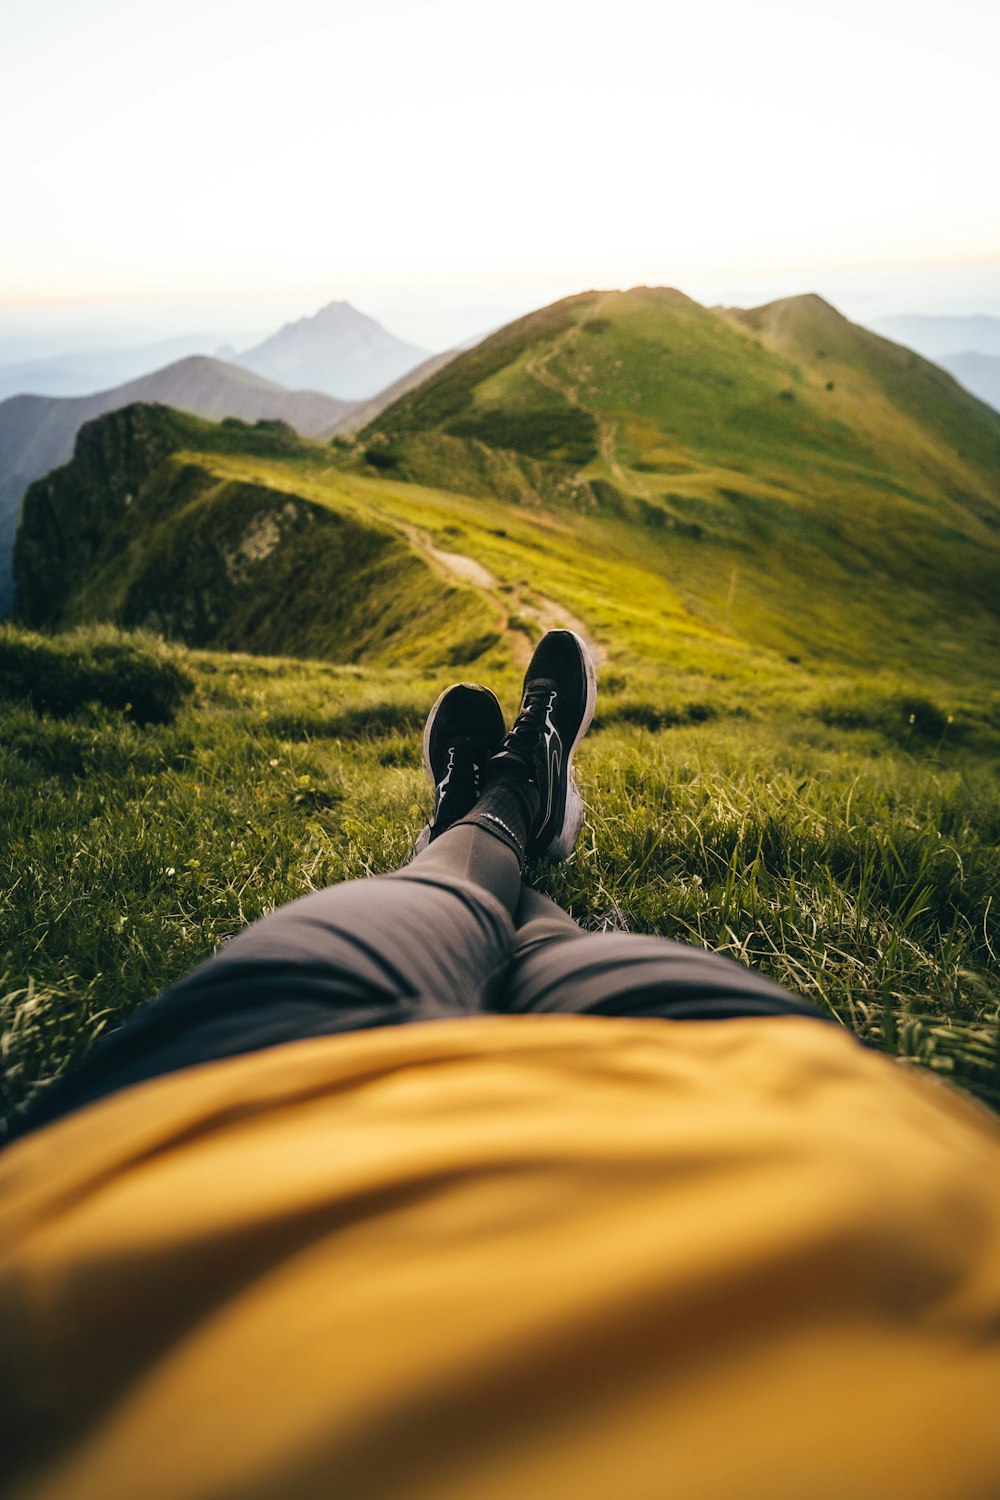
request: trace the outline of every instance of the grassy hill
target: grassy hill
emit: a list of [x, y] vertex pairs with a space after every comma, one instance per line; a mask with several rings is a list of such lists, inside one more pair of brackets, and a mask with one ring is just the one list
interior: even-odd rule
[[[584, 924], [686, 936], [750, 961], [825, 1006], [855, 1031], [1000, 1103], [995, 889], [1000, 868], [1000, 705], [995, 604], [1000, 420], [932, 366], [848, 324], [815, 298], [744, 313], [709, 312], [675, 292], [589, 293], [526, 318], [451, 361], [351, 443], [309, 444], [278, 424], [204, 423], [158, 407], [130, 407], [83, 429], [73, 463], [32, 487], [17, 548], [22, 624], [0, 635], [0, 786], [9, 834], [0, 844], [0, 1008], [11, 1109], [81, 1052], [103, 1028], [263, 909], [325, 881], [387, 869], [404, 859], [427, 808], [419, 762], [422, 719], [441, 686], [459, 676], [490, 681], [510, 713], [532, 641], [553, 624], [584, 630], [601, 664], [598, 715], [582, 756], [589, 815], [580, 847], [568, 866], [535, 874]], [[168, 647], [121, 630], [151, 628], [188, 644]]]
[[0, 402], [0, 618], [9, 614], [13, 603], [12, 556], [21, 498], [30, 483], [71, 458], [77, 434], [84, 423], [134, 402], [159, 402], [214, 420], [226, 417], [284, 420], [306, 435], [317, 436], [338, 430], [353, 413], [355, 405], [311, 390], [291, 390], [234, 365], [203, 356], [190, 356], [119, 386], [90, 395], [66, 398], [21, 394]]
[[[1000, 1105], [995, 893], [1000, 872], [1000, 802], [995, 771], [1000, 738], [1000, 707], [942, 687], [933, 699], [916, 686], [809, 674], [697, 680], [693, 673], [637, 671], [604, 661], [597, 721], [580, 754], [588, 818], [571, 862], [532, 875], [587, 927], [650, 931], [707, 945], [757, 966], [811, 999], [865, 1038]], [[47, 638], [0, 626], [0, 788], [5, 816], [0, 851], [0, 1020], [4, 1061], [0, 1113], [14, 1110], [134, 1007], [270, 907], [332, 881], [389, 870], [407, 858], [430, 799], [419, 764], [422, 719], [452, 670], [334, 664], [184, 650], [101, 628]], [[512, 714], [519, 687], [514, 663], [491, 662], [484, 675]]]
[[441, 587], [440, 578], [402, 533], [379, 522], [346, 496], [327, 494], [320, 503], [298, 482], [302, 458], [315, 452], [280, 422], [210, 424], [163, 407], [140, 405], [126, 408], [82, 429], [73, 462], [30, 488], [25, 500], [15, 564], [20, 616], [28, 623], [60, 627], [98, 618], [152, 629], [195, 644], [356, 660], [371, 659], [459, 661], [464, 650], [497, 638], [490, 609], [472, 591]]
[[387, 473], [533, 507], [542, 505], [629, 521], [639, 548], [702, 618], [763, 644], [798, 654], [877, 663], [889, 655], [902, 664], [924, 653], [946, 670], [950, 652], [998, 646], [995, 580], [1000, 553], [1000, 418], [934, 365], [849, 323], [817, 297], [796, 298], [748, 313], [718, 314], [671, 290], [641, 288], [627, 293], [590, 293], [556, 304], [501, 330], [381, 414], [359, 437], [365, 459]]

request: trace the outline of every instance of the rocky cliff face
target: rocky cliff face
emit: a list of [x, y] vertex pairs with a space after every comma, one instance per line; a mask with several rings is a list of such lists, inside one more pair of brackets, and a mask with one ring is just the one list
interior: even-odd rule
[[23, 622], [32, 626], [57, 625], [75, 588], [88, 578], [145, 481], [168, 455], [184, 444], [187, 423], [169, 408], [137, 404], [85, 424], [78, 434], [73, 461], [32, 484], [25, 495], [14, 557], [15, 615]]
[[[16, 617], [35, 628], [58, 629], [97, 620], [150, 629], [193, 646], [316, 657], [345, 662], [382, 659], [431, 663], [446, 659], [457, 637], [479, 640], [485, 650], [495, 637], [495, 614], [476, 592], [444, 586], [404, 534], [352, 511], [296, 493], [297, 458], [312, 453], [282, 423], [210, 425], [160, 406], [132, 406], [83, 427], [73, 461], [28, 489], [15, 551]], [[284, 472], [274, 460], [293, 458]]]
[[83, 425], [109, 412], [139, 403], [166, 404], [177, 410], [213, 420], [237, 418], [247, 422], [282, 420], [308, 438], [337, 432], [354, 412], [354, 404], [310, 390], [291, 390], [215, 359], [194, 355], [113, 389], [73, 398], [18, 394], [0, 403], [0, 619], [10, 612], [13, 600], [12, 557], [20, 500], [30, 483], [72, 458], [75, 438]]

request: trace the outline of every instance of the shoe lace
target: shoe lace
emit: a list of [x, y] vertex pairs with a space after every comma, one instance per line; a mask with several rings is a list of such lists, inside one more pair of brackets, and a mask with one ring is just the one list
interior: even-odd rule
[[531, 685], [525, 692], [519, 713], [508, 735], [506, 743], [508, 750], [515, 750], [530, 759], [541, 741], [544, 729], [546, 712], [552, 695], [552, 685], [544, 680]]

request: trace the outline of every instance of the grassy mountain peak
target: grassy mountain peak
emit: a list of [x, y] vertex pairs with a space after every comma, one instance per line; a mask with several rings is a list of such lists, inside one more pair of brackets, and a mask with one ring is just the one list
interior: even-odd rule
[[999, 644], [994, 585], [1000, 535], [1000, 419], [935, 365], [853, 324], [813, 293], [747, 311], [711, 311], [673, 289], [638, 287], [625, 292], [590, 291], [541, 309], [500, 330], [382, 412], [358, 437], [358, 456], [374, 471], [528, 507], [565, 510], [617, 520], [703, 619], [763, 644], [811, 655], [883, 653], [903, 661], [916, 650], [944, 664], [943, 636]]

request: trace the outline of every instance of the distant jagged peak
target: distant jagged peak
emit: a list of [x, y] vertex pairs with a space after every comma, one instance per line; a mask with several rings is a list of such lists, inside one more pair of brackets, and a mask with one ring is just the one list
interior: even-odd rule
[[344, 300], [332, 300], [314, 313], [288, 323], [264, 341], [236, 356], [237, 364], [286, 386], [315, 389], [340, 399], [355, 400], [370, 397], [426, 359], [428, 351], [397, 338], [380, 323]]
[[[327, 339], [332, 335], [345, 343], [362, 342], [367, 345], [374, 343], [395, 348], [417, 349], [394, 335], [376, 319], [362, 312], [345, 299], [333, 299], [315, 312], [287, 322], [276, 332], [242, 357], [247, 357], [257, 351], [273, 347], [288, 341], [290, 336]], [[422, 355], [427, 351], [418, 350]]]
[[289, 329], [307, 327], [343, 332], [353, 328], [376, 329], [388, 338], [395, 338], [376, 319], [362, 312], [345, 299], [334, 299], [319, 308], [315, 313], [303, 315], [284, 324], [274, 338]]

